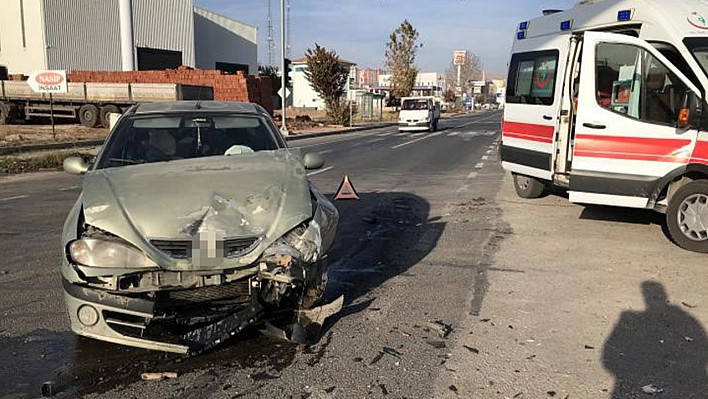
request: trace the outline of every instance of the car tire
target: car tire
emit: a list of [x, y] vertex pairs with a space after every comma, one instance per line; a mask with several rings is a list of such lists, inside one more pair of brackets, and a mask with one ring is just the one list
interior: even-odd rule
[[674, 195], [670, 199], [666, 214], [666, 221], [668, 230], [671, 240], [680, 247], [693, 252], [708, 253], [708, 180], [701, 180], [691, 182], [678, 189]]
[[10, 107], [6, 104], [2, 102], [0, 102], [0, 125], [5, 125], [9, 123], [10, 119]]
[[97, 127], [100, 122], [100, 115], [98, 107], [92, 104], [86, 104], [81, 106], [79, 110], [79, 119], [81, 124], [86, 127], [92, 128]]
[[546, 186], [544, 183], [537, 179], [532, 177], [520, 174], [512, 174], [515, 189], [519, 197], [529, 199], [538, 198], [544, 193]]
[[101, 125], [105, 128], [109, 128], [110, 126], [109, 114], [114, 113], [121, 113], [121, 111], [119, 107], [115, 105], [106, 105], [100, 108], [100, 119]]

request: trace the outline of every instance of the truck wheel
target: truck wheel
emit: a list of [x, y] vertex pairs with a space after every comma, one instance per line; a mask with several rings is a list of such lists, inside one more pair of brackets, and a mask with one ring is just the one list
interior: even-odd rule
[[540, 197], [543, 193], [545, 189], [545, 184], [535, 178], [528, 176], [514, 173], [512, 174], [514, 185], [516, 191], [518, 196], [524, 198], [531, 199]]
[[99, 108], [92, 104], [86, 104], [81, 106], [79, 110], [79, 119], [81, 124], [86, 127], [92, 128], [97, 127], [100, 121]]
[[105, 128], [109, 128], [110, 126], [109, 114], [113, 113], [117, 113], [120, 114], [121, 112], [120, 108], [114, 105], [106, 105], [100, 108], [100, 119], [101, 125]]
[[680, 247], [690, 251], [708, 253], [708, 181], [704, 180], [690, 182], [683, 186], [674, 194], [669, 203], [666, 214], [666, 220], [670, 238]]
[[9, 123], [10, 117], [10, 110], [8, 105], [2, 102], [0, 102], [0, 125], [4, 125], [8, 123]]

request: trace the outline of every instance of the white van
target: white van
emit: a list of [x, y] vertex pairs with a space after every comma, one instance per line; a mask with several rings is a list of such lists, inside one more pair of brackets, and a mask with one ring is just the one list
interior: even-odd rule
[[401, 99], [401, 107], [399, 115], [399, 131], [414, 131], [427, 130], [431, 132], [437, 130], [440, 116], [440, 103], [433, 97], [405, 97]]
[[708, 82], [708, 3], [694, 0], [589, 0], [580, 2], [571, 10], [555, 12], [519, 24], [510, 63], [503, 123], [501, 156], [504, 168], [512, 172], [517, 193], [524, 198], [539, 197], [548, 185], [566, 187], [572, 202], [653, 209], [664, 213], [671, 238], [680, 246], [693, 251], [708, 252], [708, 106], [705, 101]]

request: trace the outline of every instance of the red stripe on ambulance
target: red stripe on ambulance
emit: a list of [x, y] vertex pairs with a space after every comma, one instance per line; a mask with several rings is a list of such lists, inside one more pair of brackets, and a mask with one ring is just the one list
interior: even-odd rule
[[507, 137], [545, 143], [553, 143], [554, 130], [555, 130], [553, 126], [510, 122], [504, 121], [502, 131], [503, 137]]
[[659, 139], [655, 138], [588, 135], [576, 135], [575, 140], [574, 156], [583, 157], [635, 160], [682, 163], [686, 163], [689, 159], [689, 154], [685, 151], [690, 148], [691, 140], [683, 139]]

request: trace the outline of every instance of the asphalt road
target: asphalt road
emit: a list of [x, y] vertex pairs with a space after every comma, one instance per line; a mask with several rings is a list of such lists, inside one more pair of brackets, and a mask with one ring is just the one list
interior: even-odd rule
[[[79, 338], [70, 333], [62, 301], [59, 276], [60, 234], [64, 217], [80, 191], [81, 179], [58, 172], [0, 178], [0, 297], [0, 398], [37, 397], [42, 383], [50, 380], [58, 397], [214, 397], [362, 397], [367, 396], [430, 397], [453, 335], [442, 339], [428, 324], [437, 320], [455, 326], [468, 312], [468, 295], [475, 291], [474, 307], [482, 307], [487, 283], [477, 275], [477, 268], [488, 263], [494, 245], [498, 210], [491, 203], [503, 180], [495, 149], [500, 122], [499, 112], [444, 119], [437, 133], [399, 133], [395, 127], [294, 141], [305, 152], [320, 152], [326, 161], [325, 167], [312, 173], [310, 178], [323, 193], [333, 195], [344, 175], [348, 175], [362, 199], [336, 202], [342, 216], [338, 237], [332, 250], [328, 298], [346, 295], [344, 311], [329, 321], [319, 341], [307, 349], [267, 338], [254, 331], [243, 334], [212, 353], [187, 359]], [[147, 383], [139, 381], [141, 371], [179, 371], [178, 380]]]

